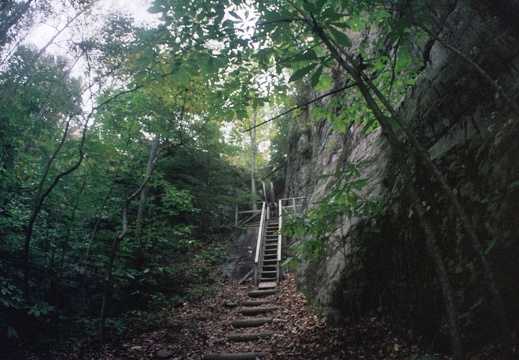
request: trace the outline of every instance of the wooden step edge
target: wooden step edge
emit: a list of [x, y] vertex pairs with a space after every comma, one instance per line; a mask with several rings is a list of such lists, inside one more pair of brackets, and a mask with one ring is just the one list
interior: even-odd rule
[[269, 338], [273, 335], [277, 333], [276, 332], [271, 331], [267, 332], [247, 333], [245, 333], [227, 334], [227, 341], [240, 342], [252, 341]]
[[266, 299], [264, 300], [245, 300], [240, 302], [240, 305], [243, 306], [259, 306], [272, 303], [272, 300], [268, 300]]
[[278, 293], [280, 291], [277, 289], [271, 289], [267, 290], [253, 290], [248, 292], [248, 296], [253, 298], [265, 296], [273, 295]]
[[271, 267], [261, 267], [261, 273], [264, 273], [268, 271], [272, 271], [277, 272], [277, 269], [275, 268], [271, 269]]
[[215, 353], [207, 353], [203, 355], [203, 359], [208, 360], [254, 360], [258, 358], [262, 358], [266, 357], [271, 353], [265, 352], [252, 352], [248, 353], [223, 353], [219, 354]]
[[268, 289], [273, 289], [277, 287], [277, 278], [268, 278], [266, 281], [265, 278], [262, 278], [260, 282], [257, 287], [259, 289], [257, 290]]
[[277, 310], [280, 307], [274, 306], [264, 306], [260, 307], [248, 307], [241, 309], [241, 314], [245, 316], [249, 316], [261, 314]]
[[270, 323], [272, 323], [273, 319], [271, 318], [248, 318], [244, 319], [237, 319], [233, 320], [231, 324], [232, 326], [237, 328], [248, 327], [255, 327]]

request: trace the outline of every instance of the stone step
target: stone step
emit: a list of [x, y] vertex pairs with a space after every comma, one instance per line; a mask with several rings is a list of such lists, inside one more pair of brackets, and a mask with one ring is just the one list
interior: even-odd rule
[[273, 319], [271, 318], [260, 318], [262, 317], [258, 318], [236, 319], [232, 321], [231, 325], [236, 328], [251, 327], [256, 327], [261, 326], [268, 323], [271, 323]]
[[248, 300], [242, 301], [240, 302], [241, 306], [253, 306], [251, 307], [259, 306], [272, 303], [272, 300], [264, 299], [260, 300]]
[[266, 296], [277, 294], [280, 291], [277, 289], [270, 289], [266, 290], [253, 290], [248, 292], [248, 296], [252, 298], [256, 298]]
[[277, 286], [277, 282], [275, 281], [263, 281], [265, 282], [260, 282], [258, 285], [258, 289], [272, 289], [276, 287]]
[[229, 341], [240, 342], [253, 341], [261, 339], [270, 338], [273, 334], [274, 336], [275, 332], [259, 332], [255, 333], [231, 334], [227, 335], [228, 342]]
[[251, 352], [249, 353], [220, 353], [222, 354], [210, 353], [204, 354], [203, 359], [208, 360], [254, 360], [258, 358], [265, 358], [270, 354], [266, 352]]
[[276, 306], [264, 306], [260, 307], [248, 307], [244, 308], [241, 310], [241, 314], [247, 316], [252, 316], [260, 314], [264, 314], [278, 309], [278, 307]]

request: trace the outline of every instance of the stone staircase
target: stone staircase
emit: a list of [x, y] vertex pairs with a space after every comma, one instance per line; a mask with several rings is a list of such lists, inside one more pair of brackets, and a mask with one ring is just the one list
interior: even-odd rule
[[[236, 317], [232, 322], [233, 332], [226, 335], [227, 341], [248, 343], [268, 339], [273, 336], [275, 332], [258, 329], [266, 324], [272, 323], [273, 318], [268, 315], [280, 308], [272, 305], [275, 300], [275, 296], [279, 293], [278, 282], [282, 277], [281, 270], [278, 264], [278, 251], [282, 251], [278, 246], [278, 237], [277, 233], [279, 224], [277, 219], [273, 219], [268, 222], [266, 232], [266, 240], [263, 245], [263, 257], [259, 263], [259, 276], [257, 289], [251, 290], [247, 293], [248, 298], [235, 303], [237, 308]], [[205, 353], [202, 359], [211, 360], [251, 360], [264, 358], [269, 355], [269, 351], [243, 351], [245, 352], [223, 353]], [[265, 348], [267, 344], [263, 343]], [[250, 346], [244, 346], [245, 349]]]

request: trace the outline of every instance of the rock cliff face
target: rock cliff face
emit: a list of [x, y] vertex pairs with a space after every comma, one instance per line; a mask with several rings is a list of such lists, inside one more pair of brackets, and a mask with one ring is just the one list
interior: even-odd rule
[[[382, 214], [368, 220], [346, 219], [340, 228], [332, 229], [333, 237], [343, 239], [316, 259], [303, 263], [297, 270], [299, 287], [306, 293], [312, 310], [338, 323], [354, 320], [363, 315], [386, 316], [401, 322], [404, 328], [440, 343], [446, 339], [444, 306], [432, 263], [427, 254], [424, 236], [415, 214], [411, 210], [388, 144], [378, 129], [366, 136], [359, 125], [353, 125], [344, 133], [334, 132], [331, 123], [312, 121], [310, 107], [299, 121], [301, 125], [290, 137], [286, 197], [307, 196], [307, 207], [326, 194], [329, 180], [318, 177], [364, 160], [374, 161], [361, 169], [361, 176], [370, 180], [363, 194], [372, 199], [384, 197]], [[435, 41], [431, 49], [426, 69], [406, 95], [399, 112], [442, 171], [471, 220], [496, 275], [512, 324], [519, 324], [519, 309], [516, 305], [519, 291], [519, 115], [471, 63]], [[409, 148], [407, 154], [428, 215], [441, 239], [440, 245], [456, 295], [464, 335], [467, 340], [480, 341], [495, 334], [495, 320], [490, 310], [492, 304], [483, 284], [481, 266], [472, 254], [463, 230], [436, 182]], [[493, 7], [482, 1], [469, 6], [460, 3], [449, 13], [440, 37], [475, 63], [516, 103], [519, 98], [519, 41], [517, 25], [510, 22], [510, 12], [519, 12], [515, 1], [499, 1], [499, 6]]]

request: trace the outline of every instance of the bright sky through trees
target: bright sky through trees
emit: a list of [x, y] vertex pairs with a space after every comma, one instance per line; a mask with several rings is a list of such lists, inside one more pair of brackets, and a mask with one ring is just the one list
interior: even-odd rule
[[[100, 0], [94, 5], [94, 9], [92, 12], [97, 14], [101, 17], [107, 17], [112, 14], [119, 14], [131, 16], [139, 26], [153, 26], [158, 24], [158, 18], [156, 14], [150, 14], [147, 10], [151, 4], [151, 0]], [[67, 22], [66, 17], [74, 15], [68, 12], [62, 16], [57, 16], [48, 18], [42, 23], [34, 28], [27, 37], [27, 41], [35, 45], [40, 48], [46, 45], [49, 40], [56, 34], [57, 30]], [[57, 53], [61, 55], [66, 55], [66, 50], [60, 46], [60, 41], [65, 41], [75, 35], [70, 31], [66, 31], [57, 39], [56, 44], [49, 47], [49, 51], [53, 53]], [[58, 0], [54, 1], [56, 12], [59, 12], [62, 6]], [[93, 25], [90, 22], [89, 26]]]

